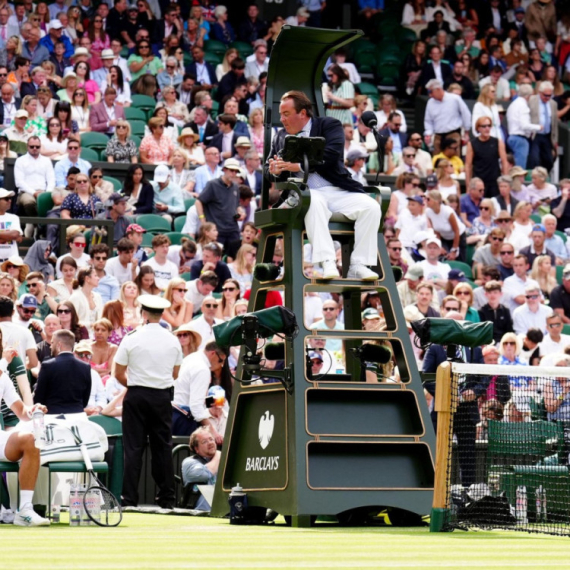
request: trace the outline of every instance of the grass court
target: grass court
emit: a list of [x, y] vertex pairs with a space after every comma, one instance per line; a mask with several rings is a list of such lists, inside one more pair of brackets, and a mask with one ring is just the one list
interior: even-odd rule
[[[5, 525], [0, 525], [0, 547], [2, 567], [12, 570], [37, 568], [44, 570], [69, 568], [92, 569], [255, 568], [322, 568], [437, 569], [534, 569], [570, 568], [570, 538], [556, 537], [504, 531], [456, 532], [445, 534], [430, 534], [427, 527], [417, 528], [372, 527], [368, 528], [341, 528], [326, 524], [307, 529], [294, 529], [281, 524], [253, 527], [231, 526], [227, 519], [126, 513], [119, 528], [70, 527], [66, 524], [27, 529]], [[67, 521], [67, 514], [62, 513], [62, 521]]]

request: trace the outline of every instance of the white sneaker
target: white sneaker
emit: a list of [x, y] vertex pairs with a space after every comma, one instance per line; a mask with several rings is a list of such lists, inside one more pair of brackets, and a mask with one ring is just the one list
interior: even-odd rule
[[15, 516], [13, 524], [16, 526], [34, 527], [37, 526], [50, 526], [50, 521], [46, 518], [44, 518], [39, 515], [32, 509], [27, 509], [22, 511], [18, 511]]
[[370, 269], [364, 265], [350, 265], [347, 275], [347, 279], [356, 279], [366, 281], [374, 281], [379, 279], [379, 275], [374, 272]]
[[2, 506], [0, 510], [0, 521], [4, 524], [13, 524], [15, 516], [14, 512], [10, 509], [6, 509]]
[[323, 269], [322, 272], [322, 279], [335, 279], [339, 278], [339, 272], [335, 262], [331, 260], [327, 261], [323, 261], [322, 264]]

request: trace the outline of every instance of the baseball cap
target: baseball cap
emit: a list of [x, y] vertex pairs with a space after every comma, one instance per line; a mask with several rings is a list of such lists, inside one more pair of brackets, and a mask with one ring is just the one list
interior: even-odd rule
[[412, 197], [407, 197], [407, 200], [413, 201], [423, 205], [423, 198], [420, 196], [410, 196]]
[[310, 12], [304, 7], [302, 7], [298, 9], [296, 13], [297, 17], [300, 17], [298, 16], [309, 18], [310, 16]]
[[125, 232], [125, 234], [127, 234], [132, 232], [139, 233], [146, 233], [147, 230], [145, 229], [141, 226], [135, 223], [128, 225]]
[[362, 312], [361, 316], [363, 320], [379, 319], [381, 318], [379, 313], [376, 309], [372, 308], [367, 308]]
[[104, 49], [101, 53], [101, 59], [114, 59], [115, 56], [114, 55], [113, 51], [110, 49]]
[[424, 272], [423, 267], [422, 267], [418, 265], [417, 265], [410, 266], [405, 275], [405, 279], [410, 279], [416, 281], [423, 277], [424, 276]]
[[215, 385], [209, 388], [207, 395], [209, 397], [213, 397], [215, 401], [215, 406], [221, 407], [225, 404], [226, 392], [221, 386]]
[[23, 109], [21, 109], [17, 111], [15, 115], [15, 118], [29, 118], [29, 115], [27, 111]]
[[93, 351], [91, 347], [89, 342], [83, 340], [75, 344], [74, 348], [74, 352], [79, 353], [86, 353], [93, 354]]
[[36, 309], [38, 305], [36, 298], [33, 295], [29, 294], [25, 294], [21, 295], [17, 302], [17, 305], [22, 307], [25, 308], [32, 308]]
[[434, 243], [438, 245], [441, 249], [441, 242], [438, 238], [434, 236], [430, 236], [426, 241], [426, 246], [430, 244], [430, 243]]
[[563, 271], [563, 277], [566, 278], [570, 278], [570, 263], [566, 265], [565, 264]]
[[129, 201], [127, 197], [119, 193], [115, 192], [116, 193], [111, 194], [108, 199], [108, 203], [116, 204], [123, 201], [125, 202]]
[[159, 164], [156, 168], [154, 172], [154, 181], [160, 183], [166, 182], [170, 176], [170, 172], [169, 167], [163, 164]]
[[448, 275], [448, 279], [457, 281], [464, 282], [466, 281], [466, 277], [463, 271], [462, 271], [458, 269], [453, 269], [449, 271]]
[[433, 236], [433, 233], [428, 231], [420, 230], [414, 235], [413, 240], [416, 245], [419, 245], [424, 241]]
[[251, 147], [251, 142], [249, 138], [245, 136], [239, 136], [236, 141], [235, 146], [238, 147]]
[[370, 155], [369, 154], [358, 148], [356, 148], [349, 151], [346, 156], [346, 161], [354, 161], [362, 158], [366, 158]]
[[56, 30], [61, 29], [64, 27], [62, 23], [59, 19], [54, 19], [50, 21], [49, 26], [49, 30], [54, 29]]
[[438, 186], [438, 182], [437, 175], [433, 174], [432, 174], [426, 177], [426, 188], [434, 188]]
[[544, 233], [546, 233], [546, 229], [544, 225], [542, 224], [536, 224], [532, 227], [532, 231], [540, 231]]
[[239, 162], [233, 158], [229, 158], [225, 160], [223, 164], [223, 168], [234, 170], [239, 172], [240, 168], [241, 168]]
[[309, 352], [309, 357], [311, 360], [314, 359], [318, 359], [322, 361], [323, 361], [323, 359], [322, 355], [314, 351], [310, 351], [312, 352]]
[[514, 11], [515, 14], [520, 13], [525, 13], [525, 9], [521, 6], [522, 7], [517, 7]]
[[0, 188], [0, 199], [5, 198], [12, 197], [16, 194], [12, 191], [7, 190], [4, 188]]

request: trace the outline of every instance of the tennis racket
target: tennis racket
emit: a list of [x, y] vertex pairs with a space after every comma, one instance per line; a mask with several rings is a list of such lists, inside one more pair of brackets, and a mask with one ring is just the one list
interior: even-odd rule
[[121, 523], [123, 515], [121, 505], [117, 499], [100, 481], [94, 472], [92, 463], [85, 444], [81, 441], [78, 445], [82, 454], [87, 471], [91, 479], [90, 484], [83, 497], [83, 503], [85, 511], [90, 520], [97, 525], [104, 527], [116, 527]]
[[114, 495], [103, 485], [94, 472], [92, 462], [89, 456], [87, 448], [80, 436], [78, 430], [74, 425], [73, 429], [67, 428], [73, 435], [76, 444], [79, 448], [88, 473], [90, 477], [90, 482], [83, 498], [83, 504], [87, 515], [91, 521], [100, 526], [107, 527], [115, 527], [119, 525], [122, 520], [123, 516], [122, 508], [120, 503]]

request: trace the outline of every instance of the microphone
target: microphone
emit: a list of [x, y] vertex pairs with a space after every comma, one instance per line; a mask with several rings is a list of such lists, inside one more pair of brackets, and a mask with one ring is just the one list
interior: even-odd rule
[[373, 362], [381, 364], [386, 364], [392, 359], [392, 351], [385, 346], [372, 344], [368, 343], [364, 343], [359, 347], [350, 350], [354, 356], [358, 358], [362, 362]]
[[374, 112], [370, 111], [365, 111], [361, 116], [361, 120], [364, 125], [369, 128], [374, 129], [377, 127], [377, 118]]
[[265, 358], [268, 360], [276, 361], [281, 360], [285, 360], [285, 343], [266, 343], [264, 350]]
[[281, 268], [271, 263], [258, 263], [254, 268], [253, 274], [254, 278], [261, 282], [270, 281], [274, 281], [279, 277]]

